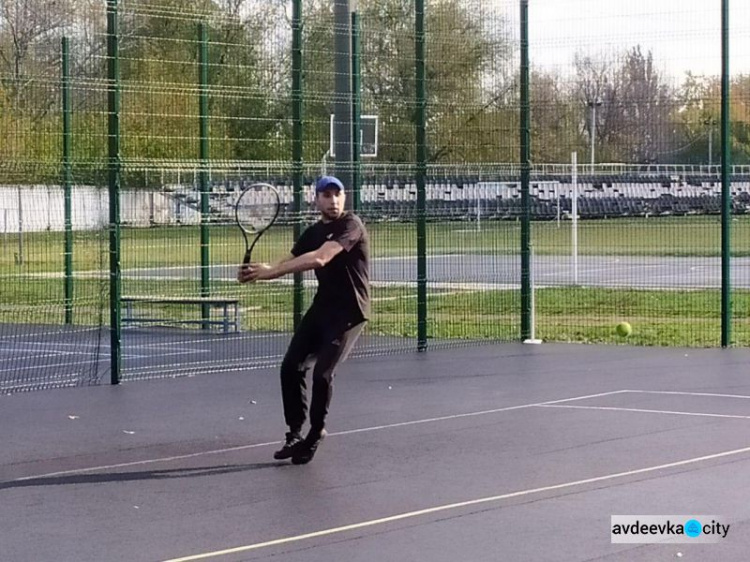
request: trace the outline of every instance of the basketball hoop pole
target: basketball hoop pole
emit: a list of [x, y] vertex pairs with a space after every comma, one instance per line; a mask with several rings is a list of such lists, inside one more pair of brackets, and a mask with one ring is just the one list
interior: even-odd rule
[[353, 194], [352, 207], [355, 212], [360, 209], [361, 191], [361, 148], [362, 143], [361, 122], [361, 79], [360, 56], [360, 28], [359, 17], [355, 3], [351, 16], [352, 39], [351, 44], [352, 61], [351, 65], [352, 73], [352, 177], [351, 189]]
[[[335, 138], [335, 173], [348, 189], [352, 189], [353, 182], [352, 117], [352, 30], [351, 26], [355, 0], [334, 0], [334, 6], [335, 30], [334, 34], [336, 79], [335, 84], [334, 124]], [[346, 209], [351, 210], [353, 206], [353, 197], [346, 199]]]

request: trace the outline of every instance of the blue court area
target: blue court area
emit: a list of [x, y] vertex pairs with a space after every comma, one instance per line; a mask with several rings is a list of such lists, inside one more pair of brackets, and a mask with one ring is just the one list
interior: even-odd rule
[[[433, 560], [437, 561], [744, 560], [750, 546], [746, 475], [750, 469], [749, 351], [506, 344], [349, 360], [339, 372], [328, 428], [330, 433], [310, 465], [298, 466], [271, 458], [284, 434], [277, 369], [240, 370], [212, 375], [1, 396], [0, 421], [4, 436], [0, 457], [0, 505], [2, 558], [15, 561], [243, 561], [248, 560], [329, 561]], [[714, 544], [612, 544], [610, 532], [612, 515], [712, 515], [731, 525], [727, 536]]]

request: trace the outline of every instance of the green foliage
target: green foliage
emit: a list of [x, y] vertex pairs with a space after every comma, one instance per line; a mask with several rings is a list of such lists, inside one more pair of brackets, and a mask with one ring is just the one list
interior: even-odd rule
[[[148, 0], [120, 4], [120, 52], [122, 83], [122, 155], [126, 161], [150, 161], [156, 168], [164, 161], [195, 161], [199, 154], [199, 22], [208, 26], [210, 154], [214, 161], [290, 161], [291, 148], [291, 30], [287, 2], [256, 0]], [[548, 69], [532, 68], [532, 149], [534, 162], [568, 162], [571, 150], [586, 152], [593, 123], [587, 101], [601, 99], [596, 124], [597, 162], [718, 163], [720, 149], [718, 77], [688, 75], [678, 87], [671, 86], [654, 54], [637, 45], [604, 55], [581, 51], [572, 75]], [[88, 0], [46, 0], [34, 3], [9, 3], [0, 19], [0, 159], [4, 162], [57, 165], [61, 157], [60, 40], [64, 33], [71, 38], [73, 157], [81, 168], [79, 177], [98, 177], [106, 165], [107, 143], [106, 32], [105, 3]], [[513, 162], [518, 158], [519, 93], [517, 36], [512, 23], [516, 16], [505, 4], [482, 1], [428, 0], [426, 6], [428, 137], [429, 160], [434, 163]], [[360, 0], [363, 112], [380, 115], [379, 163], [412, 163], [415, 158], [415, 55], [414, 2], [410, 0]], [[323, 0], [303, 0], [304, 111], [304, 157], [316, 163], [329, 147], [329, 119], [335, 99], [333, 3]], [[733, 161], [739, 165], [750, 161], [750, 76], [734, 76], [731, 103]], [[43, 181], [46, 175], [30, 167], [26, 182]], [[146, 185], [151, 179], [133, 179], [134, 185]], [[2, 181], [20, 180], [7, 174]]]

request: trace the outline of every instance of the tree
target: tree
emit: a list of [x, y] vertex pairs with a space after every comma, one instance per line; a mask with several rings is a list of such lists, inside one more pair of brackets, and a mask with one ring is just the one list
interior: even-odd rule
[[[263, 18], [264, 13], [248, 10], [244, 0], [203, 0], [188, 7], [180, 0], [150, 1], [146, 10], [135, 4], [133, 12], [123, 17], [122, 72], [123, 80], [134, 85], [123, 97], [129, 135], [134, 138], [128, 146], [130, 157], [151, 158], [194, 159], [198, 156], [199, 73], [200, 45], [198, 38], [198, 23], [206, 23], [209, 31], [210, 132], [212, 157], [218, 159], [265, 160], [276, 154], [271, 140], [278, 130], [280, 111], [266, 77], [266, 70], [275, 64], [271, 61], [263, 67], [260, 37], [264, 38], [271, 23]], [[157, 118], [159, 122], [158, 134], [154, 134], [154, 123]]]
[[[496, 36], [501, 27], [492, 28], [470, 11], [469, 3], [456, 0], [428, 2], [426, 13], [427, 87], [429, 150], [432, 163], [480, 159], [482, 152], [497, 151], [498, 131], [496, 107], [507, 95], [491, 77], [501, 75], [497, 68], [504, 67], [511, 51], [504, 36]], [[362, 29], [362, 96], [364, 113], [375, 113], [380, 116], [381, 128], [379, 159], [394, 162], [412, 162], [416, 159], [414, 138], [416, 93], [415, 70], [414, 4], [412, 0], [369, 0], [360, 2]], [[333, 15], [331, 2], [311, 1], [305, 5], [305, 60], [306, 124], [314, 129], [307, 147], [321, 156], [327, 148], [329, 118], [335, 97]], [[489, 82], [498, 90], [486, 87]], [[495, 132], [494, 140], [489, 134]]]
[[[596, 58], [589, 56], [576, 55], [575, 60], [576, 75], [577, 77], [573, 95], [575, 105], [579, 107], [581, 116], [579, 130], [586, 139], [589, 145], [593, 128], [599, 161], [615, 161], [621, 159], [615, 155], [615, 148], [618, 142], [617, 132], [614, 123], [620, 99], [619, 83], [616, 78], [615, 64], [612, 55], [603, 55]], [[596, 122], [593, 121], [594, 111], [589, 109], [597, 105]]]
[[[50, 74], [59, 75], [55, 70], [60, 60], [60, 39], [64, 28], [69, 22], [68, 16], [76, 5], [72, 0], [15, 0], [0, 3], [0, 74], [6, 99], [16, 115], [25, 114], [37, 122], [48, 112], [55, 102], [54, 89], [47, 79]], [[29, 94], [34, 89], [34, 95]]]
[[628, 147], [625, 154], [631, 161], [643, 163], [659, 162], [664, 155], [671, 160], [675, 146], [672, 120], [675, 107], [673, 92], [664, 82], [654, 64], [652, 53], [643, 54], [640, 47], [636, 47], [627, 52], [618, 74], [622, 95], [618, 118], [624, 145]]
[[[628, 50], [620, 57], [603, 57], [596, 59], [589, 57], [576, 57], [577, 78], [576, 95], [582, 111], [586, 112], [583, 129], [589, 134], [593, 125], [596, 135], [598, 161], [615, 161], [639, 163], [659, 162], [665, 155], [670, 160], [676, 145], [676, 132], [673, 121], [676, 108], [675, 94], [666, 84], [656, 69], [651, 52], [644, 54], [639, 46]], [[591, 123], [589, 108], [595, 103], [601, 103], [596, 112], [596, 123]]]
[[702, 164], [718, 164], [719, 147], [720, 101], [720, 80], [715, 77], [698, 76], [688, 73], [678, 93], [678, 108], [676, 114], [676, 124], [679, 134], [681, 149], [675, 158], [685, 163]]
[[571, 151], [582, 149], [589, 142], [582, 139], [577, 123], [580, 113], [577, 103], [571, 103], [569, 90], [562, 82], [560, 76], [538, 70], [532, 73], [531, 82], [532, 130], [532, 160], [536, 162], [561, 163], [569, 163]]

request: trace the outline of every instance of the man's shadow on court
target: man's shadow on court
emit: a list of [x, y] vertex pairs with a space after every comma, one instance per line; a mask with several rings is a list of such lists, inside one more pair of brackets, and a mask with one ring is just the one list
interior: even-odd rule
[[15, 488], [46, 486], [52, 486], [122, 482], [200, 477], [221, 475], [273, 468], [288, 467], [293, 466], [286, 462], [269, 462], [262, 463], [239, 464], [216, 466], [128, 472], [116, 472], [88, 474], [84, 473], [55, 476], [45, 476], [20, 479], [4, 482], [0, 482], [0, 490]]

